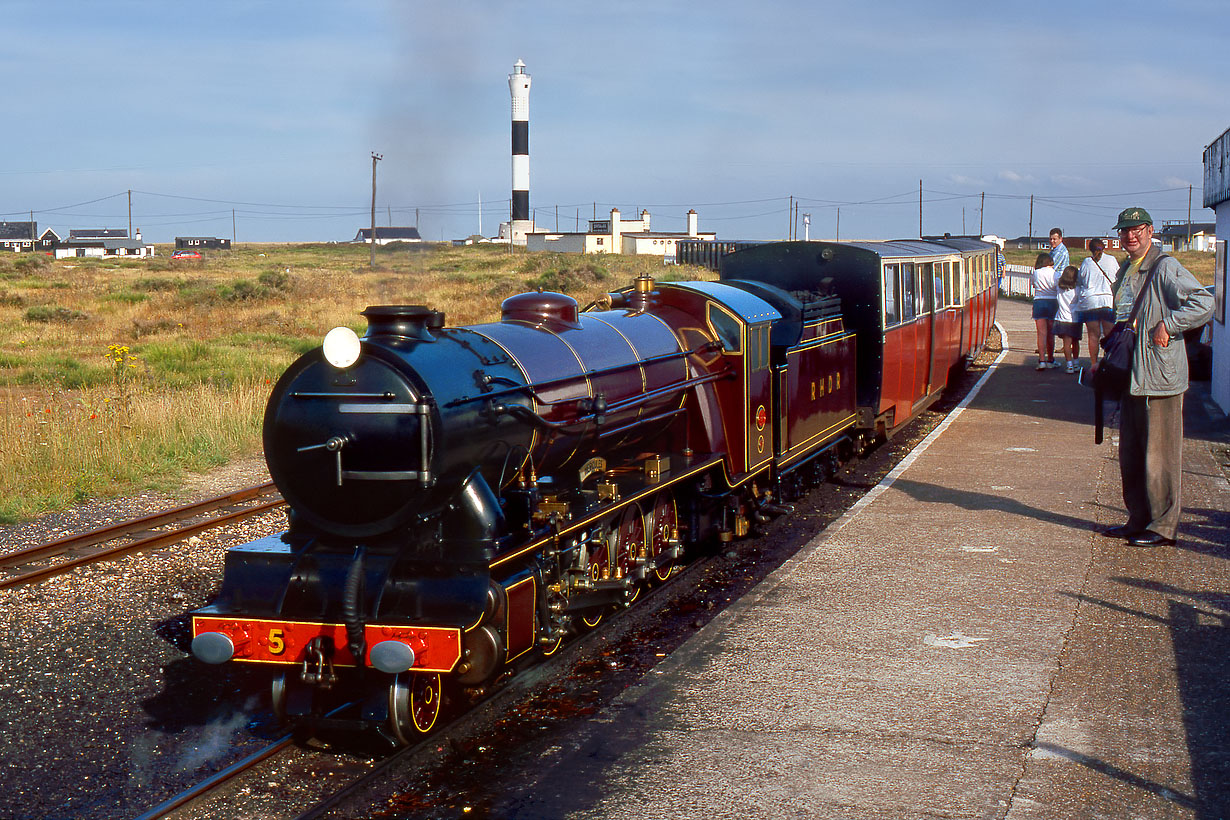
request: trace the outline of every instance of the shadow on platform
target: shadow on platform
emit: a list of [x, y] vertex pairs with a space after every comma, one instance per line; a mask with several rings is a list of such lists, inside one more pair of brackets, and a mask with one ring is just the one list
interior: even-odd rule
[[[1147, 579], [1114, 577], [1115, 582], [1167, 596], [1168, 614], [1165, 618], [1108, 601], [1077, 593], [1060, 593], [1080, 601], [1167, 626], [1171, 635], [1179, 693], [1182, 704], [1194, 795], [1185, 795], [1090, 756], [1068, 749], [1040, 743], [1039, 748], [1196, 811], [1196, 817], [1202, 820], [1222, 820], [1230, 816], [1230, 686], [1230, 592], [1182, 589]], [[1184, 598], [1199, 604], [1186, 603], [1175, 598]]]

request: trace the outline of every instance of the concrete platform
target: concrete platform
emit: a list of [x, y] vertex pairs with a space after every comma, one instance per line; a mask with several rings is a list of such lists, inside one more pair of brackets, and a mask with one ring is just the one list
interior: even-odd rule
[[1183, 519], [1177, 548], [1140, 549], [1100, 536], [1100, 529], [1125, 521], [1113, 435], [1100, 447], [1093, 443], [1091, 392], [1061, 370], [1035, 372], [1033, 328], [1027, 303], [1003, 302], [999, 314], [1010, 345], [979, 391], [860, 504], [751, 593], [708, 625], [594, 721], [590, 730], [546, 761], [532, 801], [515, 807], [516, 817], [669, 818], [1222, 818], [1230, 815], [1230, 486], [1215, 457], [1230, 434], [1230, 424], [1211, 410], [1206, 383], [1188, 392]]

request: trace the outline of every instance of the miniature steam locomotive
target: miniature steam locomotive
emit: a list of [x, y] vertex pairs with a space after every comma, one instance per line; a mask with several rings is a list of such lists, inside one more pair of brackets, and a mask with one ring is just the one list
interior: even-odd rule
[[271, 393], [262, 430], [269, 472], [291, 508], [287, 532], [230, 549], [217, 600], [193, 613], [193, 654], [209, 664], [236, 661], [264, 664], [271, 670], [273, 709], [286, 722], [319, 724], [337, 699], [359, 703], [351, 722], [374, 727], [395, 743], [406, 743], [434, 727], [446, 692], [478, 694], [511, 669], [557, 650], [567, 636], [596, 626], [606, 613], [631, 603], [645, 585], [666, 581], [696, 544], [745, 536], [756, 519], [776, 512], [806, 484], [822, 479], [853, 452], [902, 425], [942, 391], [949, 373], [978, 352], [995, 316], [994, 246], [974, 240], [848, 243], [765, 243], [727, 256], [719, 282], [655, 282], [645, 277], [585, 312], [563, 293], [525, 293], [505, 300], [499, 323], [450, 328], [440, 313], [422, 306], [369, 306], [363, 339], [342, 327], [289, 367]]

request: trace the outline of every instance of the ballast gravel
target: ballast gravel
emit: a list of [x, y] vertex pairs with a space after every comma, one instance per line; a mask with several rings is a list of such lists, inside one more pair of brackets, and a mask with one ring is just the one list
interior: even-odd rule
[[[106, 820], [135, 817], [219, 769], [277, 732], [255, 693], [260, 692], [242, 666], [231, 664], [202, 675], [202, 666], [187, 654], [189, 631], [187, 612], [210, 601], [220, 581], [224, 551], [230, 546], [281, 531], [285, 526], [285, 512], [276, 511], [157, 550], [80, 568], [40, 583], [0, 591], [0, 815], [11, 820]], [[195, 481], [178, 497], [149, 494], [85, 505], [27, 523], [0, 528], [0, 551], [7, 552], [269, 480], [261, 460], [236, 464]]]

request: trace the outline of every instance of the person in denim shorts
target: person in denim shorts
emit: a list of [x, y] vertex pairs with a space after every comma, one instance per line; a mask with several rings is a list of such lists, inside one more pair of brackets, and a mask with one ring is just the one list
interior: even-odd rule
[[1117, 276], [1119, 264], [1118, 260], [1106, 253], [1104, 240], [1096, 238], [1089, 242], [1090, 256], [1082, 261], [1077, 278], [1077, 295], [1073, 308], [1076, 321], [1086, 328], [1091, 370], [1096, 369], [1100, 351], [1099, 340], [1111, 331], [1115, 320], [1113, 286]]

